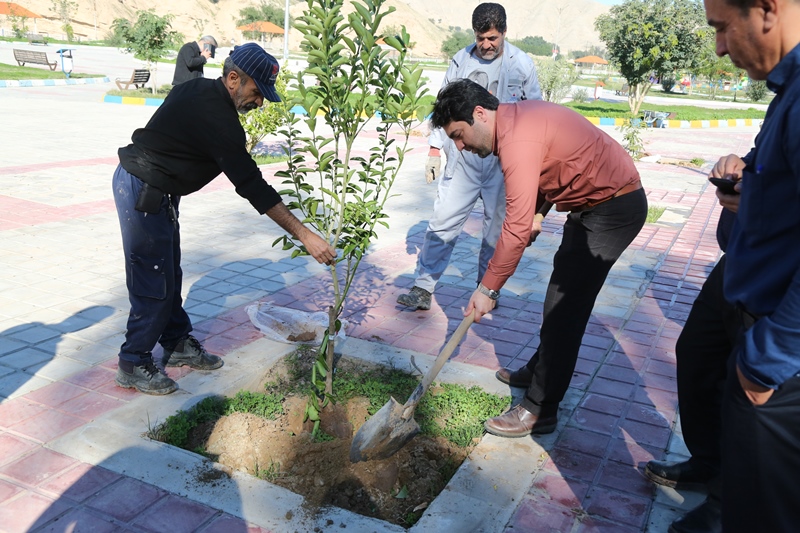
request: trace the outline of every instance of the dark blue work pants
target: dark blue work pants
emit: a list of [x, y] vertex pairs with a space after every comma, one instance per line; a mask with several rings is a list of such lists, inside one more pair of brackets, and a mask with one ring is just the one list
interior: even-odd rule
[[126, 280], [131, 307], [127, 324], [126, 337], [119, 354], [120, 359], [139, 366], [152, 357], [151, 352], [158, 341], [165, 349], [172, 349], [192, 330], [191, 321], [181, 305], [182, 271], [180, 267], [180, 232], [178, 220], [179, 197], [164, 195], [159, 212], [152, 214], [136, 211], [135, 206], [144, 183], [118, 165], [113, 178], [113, 192], [121, 229], [126, 272]]

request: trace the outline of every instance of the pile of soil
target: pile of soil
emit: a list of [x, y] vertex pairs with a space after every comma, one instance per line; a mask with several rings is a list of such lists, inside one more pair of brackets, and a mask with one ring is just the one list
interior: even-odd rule
[[[252, 414], [236, 413], [197, 427], [192, 432], [187, 449], [203, 448], [210, 457], [228, 468], [246, 472], [302, 495], [311, 507], [334, 506], [408, 527], [418, 520], [424, 510], [441, 491], [469, 453], [471, 449], [460, 448], [443, 439], [419, 435], [390, 459], [352, 464], [348, 458], [353, 435], [369, 417], [367, 398], [354, 398], [346, 403], [329, 406], [322, 411], [320, 428], [335, 439], [322, 442], [313, 442], [311, 421], [302, 422], [307, 397], [288, 397], [284, 402], [284, 415], [275, 420], [268, 420]], [[263, 381], [275, 380], [274, 373], [284, 371], [279, 364]]]

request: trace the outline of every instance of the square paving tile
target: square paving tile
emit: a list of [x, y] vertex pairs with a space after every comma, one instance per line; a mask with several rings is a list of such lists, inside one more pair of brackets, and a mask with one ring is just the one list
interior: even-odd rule
[[38, 485], [75, 464], [75, 460], [47, 449], [41, 448], [28, 455], [18, 459], [0, 468], [0, 472], [4, 475], [28, 486], [34, 487]]

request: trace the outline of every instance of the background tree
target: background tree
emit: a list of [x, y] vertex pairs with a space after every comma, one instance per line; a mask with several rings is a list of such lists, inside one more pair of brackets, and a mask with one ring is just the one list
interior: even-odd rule
[[138, 12], [136, 22], [132, 25], [125, 19], [115, 19], [112, 25], [113, 32], [123, 38], [128, 49], [133, 52], [136, 57], [147, 62], [148, 67], [153, 73], [152, 91], [155, 95], [157, 85], [156, 81], [157, 61], [164, 56], [166, 52], [174, 46], [174, 41], [177, 35], [171, 28], [172, 15], [158, 16], [151, 10]]
[[12, 32], [15, 38], [20, 39], [24, 39], [29, 29], [27, 23], [27, 17], [20, 16], [15, 14], [9, 10], [9, 14], [7, 17], [11, 24]]
[[470, 44], [475, 42], [475, 38], [474, 33], [470, 30], [465, 30], [455, 29], [442, 43], [441, 50], [448, 59], [452, 59], [457, 52]]
[[718, 88], [723, 85], [724, 81], [738, 79], [740, 71], [732, 62], [728, 56], [720, 57], [716, 55], [716, 42], [715, 31], [710, 28], [699, 31], [702, 41], [701, 48], [699, 53], [697, 62], [692, 69], [692, 73], [699, 77], [704, 78], [710, 85], [712, 89], [711, 98], [716, 99]]
[[[334, 337], [340, 326], [338, 319], [362, 258], [367, 252], [378, 224], [388, 227], [384, 207], [406, 154], [413, 124], [424, 119], [428, 112], [421, 100], [425, 93], [421, 66], [405, 61], [410, 38], [404, 27], [398, 36], [385, 34], [380, 25], [384, 17], [396, 8], [384, 8], [384, 0], [353, 1], [354, 12], [342, 15], [343, 0], [308, 0], [308, 9], [294, 25], [303, 35], [301, 47], [308, 55], [308, 67], [296, 75], [291, 88], [298, 92], [286, 105], [301, 105], [307, 112], [303, 119], [295, 115], [281, 132], [287, 139], [288, 169], [277, 173], [289, 188], [281, 192], [289, 208], [302, 211], [304, 222], [310, 225], [338, 251], [337, 262], [330, 267], [334, 300], [329, 309], [329, 325], [312, 370], [312, 380], [318, 391], [309, 402], [306, 415], [318, 426], [320, 410], [333, 397]], [[370, 122], [377, 125], [377, 137], [368, 155], [356, 155], [353, 150], [355, 140]], [[295, 256], [308, 254], [301, 244], [287, 235], [275, 240]], [[394, 50], [385, 50], [375, 44], [380, 37]], [[308, 76], [317, 79], [315, 84], [303, 83]]]
[[627, 0], [622, 4], [613, 6], [608, 13], [599, 16], [595, 22], [595, 26], [607, 48], [609, 56], [618, 67], [629, 86], [628, 98], [631, 114], [637, 114], [644, 98], [652, 85], [651, 76], [660, 76], [693, 68], [702, 45], [702, 39], [697, 30], [705, 29], [707, 25], [702, 4], [696, 0]]
[[548, 43], [542, 36], [527, 36], [518, 40], [508, 40], [514, 45], [521, 49], [524, 52], [537, 56], [551, 56], [554, 45], [553, 43]]
[[[237, 26], [243, 25], [258, 21], [267, 21], [271, 22], [279, 27], [283, 28], [285, 21], [285, 10], [282, 5], [273, 4], [262, 0], [258, 6], [248, 6], [239, 10], [239, 18], [237, 21]], [[257, 40], [260, 34], [257, 32], [242, 32], [247, 39]], [[290, 15], [289, 25], [293, 27], [293, 20]]]
[[542, 93], [542, 97], [545, 101], [559, 103], [570, 94], [571, 87], [577, 80], [579, 76], [575, 66], [563, 60], [544, 58], [535, 60], [537, 75]]
[[62, 29], [65, 33], [66, 37], [69, 42], [72, 42], [74, 38], [74, 31], [71, 22], [73, 12], [78, 8], [78, 3], [70, 0], [52, 0], [51, 10], [59, 19], [62, 23]]

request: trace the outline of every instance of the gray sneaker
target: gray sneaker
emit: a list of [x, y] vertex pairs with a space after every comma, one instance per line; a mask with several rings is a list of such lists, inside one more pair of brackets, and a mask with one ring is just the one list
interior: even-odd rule
[[178, 387], [177, 383], [166, 375], [160, 372], [152, 360], [140, 366], [133, 366], [133, 373], [128, 373], [118, 367], [115, 381], [118, 386], [125, 388], [134, 388], [140, 392], [153, 395], [165, 395], [174, 392]]
[[178, 367], [187, 365], [194, 369], [205, 370], [211, 370], [219, 368], [223, 365], [223, 360], [218, 356], [209, 354], [195, 337], [190, 335], [178, 343], [174, 350], [164, 350], [164, 355], [162, 359], [164, 366], [169, 367]]
[[401, 294], [397, 299], [397, 303], [409, 307], [421, 310], [429, 310], [431, 306], [431, 292], [428, 291], [416, 286], [414, 286], [408, 294]]

